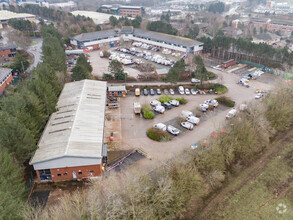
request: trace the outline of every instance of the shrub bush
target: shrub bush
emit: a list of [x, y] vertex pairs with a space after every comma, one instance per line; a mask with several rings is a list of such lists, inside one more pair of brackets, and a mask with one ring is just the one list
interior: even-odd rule
[[225, 86], [221, 84], [215, 83], [217, 84], [213, 84], [213, 89], [215, 89], [215, 91], [219, 94], [223, 94], [227, 92], [228, 90], [229, 89]]
[[228, 107], [234, 107], [235, 105], [235, 100], [234, 102], [231, 98], [224, 96], [222, 96], [215, 99], [219, 102], [219, 103], [224, 105]]
[[146, 104], [144, 104], [143, 106], [142, 104], [142, 109], [143, 117], [146, 119], [153, 119], [155, 115], [154, 114], [150, 106]]
[[174, 100], [172, 99], [174, 98], [165, 95], [161, 96], [158, 100], [159, 101], [162, 103], [168, 102], [172, 100]]
[[187, 102], [187, 100], [185, 98], [181, 97], [175, 99], [178, 101], [179, 101], [180, 104], [186, 104]]
[[104, 50], [103, 53], [103, 57], [105, 58], [109, 58], [111, 54], [109, 54], [111, 53], [106, 50]]
[[165, 131], [163, 131], [159, 129], [155, 128], [152, 127], [147, 130], [147, 136], [151, 139], [157, 141], [170, 141], [171, 139], [167, 132]]
[[110, 74], [108, 74], [104, 73], [103, 75], [103, 79], [110, 80], [108, 79], [113, 79], [113, 76]]

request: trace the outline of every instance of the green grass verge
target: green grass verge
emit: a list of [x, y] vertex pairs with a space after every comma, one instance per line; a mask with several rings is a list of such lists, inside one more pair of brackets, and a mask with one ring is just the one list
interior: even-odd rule
[[159, 99], [158, 97], [158, 101], [160, 101], [162, 103], [168, 102], [172, 100], [173, 100], [173, 98], [165, 95], [162, 95]]
[[228, 107], [234, 107], [235, 105], [235, 101], [234, 101], [230, 98], [225, 96], [221, 96], [215, 99], [219, 102], [219, 103], [224, 105]]
[[145, 104], [143, 106], [142, 104], [142, 109], [143, 117], [146, 119], [153, 119], [155, 117], [154, 113], [149, 105]]
[[147, 136], [151, 139], [157, 141], [170, 141], [171, 139], [172, 138], [168, 135], [167, 131], [163, 131], [156, 128], [152, 128], [154, 127], [147, 129]]
[[180, 104], [187, 104], [188, 101], [184, 98], [182, 97], [176, 98], [177, 102], [178, 100]]

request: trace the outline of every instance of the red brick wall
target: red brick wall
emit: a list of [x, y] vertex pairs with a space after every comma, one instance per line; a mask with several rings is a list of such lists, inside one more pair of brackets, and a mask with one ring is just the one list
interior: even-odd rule
[[[75, 172], [77, 177], [77, 179], [85, 178], [87, 177], [100, 176], [102, 173], [102, 165], [98, 164], [96, 165], [83, 166], [75, 167], [70, 167], [54, 169], [50, 169], [51, 171], [52, 181], [57, 181], [68, 180], [73, 179], [73, 172]], [[37, 173], [38, 180], [40, 181], [40, 177], [38, 171], [36, 171]], [[80, 170], [82, 173], [83, 174], [78, 174], [79, 172]], [[58, 174], [61, 174], [61, 176], [58, 176]], [[67, 172], [67, 175], [63, 175], [66, 174]]]
[[13, 77], [12, 74], [10, 74], [6, 81], [1, 85], [0, 86], [0, 93], [1, 95], [6, 88], [7, 86], [7, 83], [11, 83], [13, 81]]
[[0, 57], [3, 57], [7, 58], [10, 53], [11, 55], [11, 50], [9, 49], [5, 49], [7, 50], [0, 50]]
[[119, 14], [124, 16], [131, 15], [132, 17], [141, 16], [142, 16], [142, 9], [120, 9], [120, 13]]

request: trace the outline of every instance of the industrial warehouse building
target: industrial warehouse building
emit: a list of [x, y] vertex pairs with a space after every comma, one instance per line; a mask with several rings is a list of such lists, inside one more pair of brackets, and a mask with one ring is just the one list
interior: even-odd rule
[[157, 32], [147, 31], [139, 29], [131, 28], [119, 30], [107, 30], [95, 32], [81, 34], [76, 36], [71, 39], [71, 44], [77, 48], [89, 50], [93, 49], [97, 49], [110, 44], [116, 44], [122, 39], [125, 41], [137, 42], [141, 42], [150, 45], [155, 46], [161, 49], [168, 49], [174, 52], [187, 53], [200, 54], [203, 48], [203, 43], [187, 38]]
[[35, 153], [30, 162], [36, 172], [39, 181], [55, 181], [86, 178], [98, 176], [102, 174], [103, 161], [105, 162], [107, 150], [104, 144], [104, 125], [107, 85], [106, 82], [90, 80], [84, 80], [65, 84], [64, 88], [59, 98], [57, 105], [57, 111], [51, 115], [38, 144], [38, 148]]

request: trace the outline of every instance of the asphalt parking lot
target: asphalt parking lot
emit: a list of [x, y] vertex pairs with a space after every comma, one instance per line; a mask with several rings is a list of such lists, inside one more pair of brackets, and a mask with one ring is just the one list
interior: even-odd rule
[[[219, 95], [213, 94], [207, 95], [174, 95], [174, 98], [184, 96], [189, 102], [185, 105], [180, 105], [179, 107], [173, 108], [165, 112], [165, 114], [157, 114], [153, 120], [147, 120], [133, 113], [133, 102], [139, 102], [142, 104], [148, 104], [152, 100], [159, 98], [159, 95], [149, 96], [151, 95], [136, 97], [132, 95], [120, 99], [119, 106], [120, 104], [119, 112], [116, 116], [121, 120], [121, 142], [119, 143], [119, 147], [124, 150], [139, 148], [144, 150], [151, 156], [152, 160], [142, 160], [137, 162], [133, 167], [145, 170], [145, 169], [149, 170], [178, 154], [185, 149], [190, 148], [191, 143], [196, 143], [210, 135], [214, 131], [221, 129], [226, 122], [225, 117], [230, 108], [220, 107], [215, 112], [209, 112], [201, 116], [201, 122], [191, 131], [186, 130], [178, 124], [178, 118], [182, 110], [187, 110], [192, 111], [207, 99], [214, 99]], [[256, 89], [268, 90], [272, 89], [275, 83], [277, 83], [277, 77], [265, 74], [265, 83], [261, 80], [250, 80], [250, 89], [235, 83], [240, 79], [238, 75], [208, 68], [207, 69], [216, 73], [219, 77], [213, 82], [218, 82], [223, 84], [228, 87], [229, 91], [226, 95], [236, 101], [236, 107], [243, 103], [256, 102], [255, 98], [255, 93]], [[179, 135], [175, 137], [169, 142], [159, 142], [153, 141], [146, 136], [146, 130], [157, 123], [163, 123], [173, 125], [182, 131]]]

